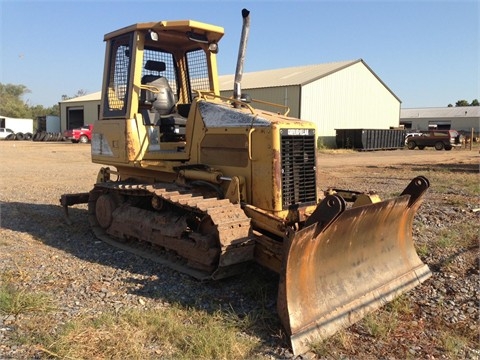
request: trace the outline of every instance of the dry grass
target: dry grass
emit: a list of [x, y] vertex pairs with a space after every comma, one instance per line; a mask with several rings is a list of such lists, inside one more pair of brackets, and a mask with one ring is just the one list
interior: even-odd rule
[[333, 155], [348, 154], [356, 153], [357, 151], [350, 149], [333, 149], [322, 147], [321, 146], [318, 150], [318, 153], [323, 154]]
[[54, 309], [53, 303], [51, 297], [47, 294], [42, 292], [38, 293], [29, 291], [21, 287], [22, 281], [26, 280], [26, 276], [22, 271], [18, 270], [16, 271], [3, 271], [0, 275], [0, 314], [11, 315], [16, 315], [30, 313], [43, 313], [48, 312]]
[[249, 318], [240, 319], [232, 313], [217, 312], [210, 314], [200, 310], [173, 305], [165, 308], [145, 311], [131, 310], [116, 314], [112, 313], [104, 314], [94, 317], [82, 317], [67, 324], [59, 333], [52, 335], [47, 333], [37, 334], [36, 338], [42, 340], [38, 346], [44, 353], [66, 359], [159, 359], [246, 359], [252, 357], [255, 349], [259, 346], [260, 342], [256, 337], [249, 335], [245, 331], [252, 325]]
[[13, 284], [0, 284], [0, 314], [15, 315], [33, 312], [47, 312], [53, 309], [51, 298], [47, 294], [41, 293], [32, 293], [23, 289], [19, 289]]
[[[147, 310], [128, 309], [118, 312], [100, 312], [94, 315], [81, 315], [57, 328], [55, 323], [47, 312], [53, 309], [51, 298], [44, 294], [29, 293], [16, 287], [15, 281], [27, 277], [22, 271], [2, 273], [0, 291], [0, 313], [9, 315], [26, 314], [17, 330], [14, 338], [18, 344], [22, 344], [29, 348], [32, 357], [71, 359], [230, 359], [241, 359], [262, 358], [258, 354], [261, 341], [257, 334], [267, 324], [264, 312], [260, 310], [241, 316], [233, 311], [219, 309], [213, 313], [199, 309], [175, 304]], [[250, 290], [252, 295], [265, 297], [261, 284], [253, 283]]]

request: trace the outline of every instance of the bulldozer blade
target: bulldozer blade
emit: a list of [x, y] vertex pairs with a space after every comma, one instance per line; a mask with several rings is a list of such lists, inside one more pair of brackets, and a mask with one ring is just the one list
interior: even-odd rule
[[329, 222], [323, 221], [315, 222], [296, 232], [292, 231], [285, 243], [285, 252], [280, 279], [277, 306], [280, 319], [290, 339], [293, 352], [296, 355], [309, 351], [311, 342], [327, 338], [340, 329], [348, 327], [384, 304], [421, 283], [431, 276], [429, 268], [420, 260], [413, 245], [412, 232], [413, 218], [421, 202], [421, 198], [428, 186], [428, 180], [420, 177], [413, 180], [399, 197], [377, 203], [346, 209]]

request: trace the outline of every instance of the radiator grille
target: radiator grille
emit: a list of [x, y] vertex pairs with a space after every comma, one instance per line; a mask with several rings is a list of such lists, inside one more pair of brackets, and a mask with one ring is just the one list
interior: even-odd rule
[[281, 155], [282, 177], [282, 199], [283, 209], [288, 209], [292, 204], [309, 203], [315, 203], [316, 199], [315, 151], [315, 133], [313, 129], [281, 129]]

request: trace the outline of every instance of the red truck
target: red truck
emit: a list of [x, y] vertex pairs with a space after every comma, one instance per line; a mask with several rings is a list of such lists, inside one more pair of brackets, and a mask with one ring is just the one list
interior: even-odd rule
[[89, 125], [85, 125], [80, 128], [72, 129], [64, 131], [63, 135], [66, 139], [70, 140], [74, 143], [87, 143], [91, 141], [92, 132], [93, 130], [93, 125], [91, 124], [87, 124]]

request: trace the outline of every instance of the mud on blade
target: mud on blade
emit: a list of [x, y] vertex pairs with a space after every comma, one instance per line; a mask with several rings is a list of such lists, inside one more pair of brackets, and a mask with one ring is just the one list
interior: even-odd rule
[[412, 232], [413, 218], [420, 204], [420, 200], [428, 185], [428, 180], [422, 177], [414, 178], [400, 197], [376, 203], [347, 209], [327, 198], [318, 207], [328, 207], [328, 203], [335, 208], [331, 213], [331, 219], [317, 217], [314, 223], [291, 235], [282, 270], [278, 299], [278, 314], [289, 336], [294, 354], [300, 354], [309, 350], [309, 343], [329, 337], [340, 329], [348, 327], [382, 305], [423, 282], [431, 275], [430, 270], [419, 258], [413, 245]]

